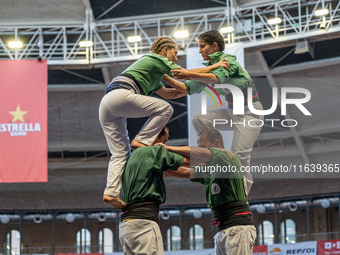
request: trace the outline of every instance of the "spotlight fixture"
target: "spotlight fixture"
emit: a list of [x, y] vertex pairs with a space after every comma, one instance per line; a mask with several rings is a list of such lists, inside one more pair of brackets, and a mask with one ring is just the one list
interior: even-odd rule
[[330, 202], [329, 199], [322, 199], [321, 204], [322, 207], [324, 208], [328, 208], [330, 206]]
[[1, 216], [1, 223], [6, 224], [7, 224], [11, 221], [10, 220], [9, 216], [5, 215], [3, 216]]
[[198, 209], [194, 211], [193, 214], [194, 218], [197, 219], [201, 218], [203, 214], [202, 214], [201, 210]]
[[262, 204], [261, 204], [257, 206], [256, 209], [259, 214], [261, 214], [265, 213], [266, 209], [264, 205]]
[[23, 43], [19, 41], [12, 41], [8, 43], [8, 47], [14, 49], [22, 48], [23, 47]]
[[127, 39], [127, 40], [129, 43], [133, 43], [140, 42], [141, 41], [141, 37], [139, 36], [129, 36]]
[[99, 213], [97, 217], [97, 218], [100, 222], [104, 222], [106, 220], [106, 216], [105, 213]]
[[273, 18], [268, 20], [268, 24], [271, 25], [276, 25], [282, 22], [281, 18], [279, 17], [275, 18]]
[[320, 10], [316, 10], [314, 14], [317, 16], [323, 16], [328, 14], [329, 12], [329, 10], [327, 9], [318, 9]]
[[66, 216], [66, 221], [70, 223], [74, 222], [75, 218], [74, 214], [70, 213], [69, 212]]
[[170, 215], [169, 211], [165, 211], [167, 210], [163, 211], [163, 213], [161, 215], [162, 219], [166, 220], [170, 219]]
[[88, 40], [83, 40], [85, 41], [80, 41], [79, 44], [80, 47], [92, 47], [93, 46], [93, 42]]
[[223, 33], [232, 33], [234, 30], [235, 29], [231, 26], [227, 27], [224, 27], [220, 29], [220, 32]]
[[178, 39], [181, 38], [187, 38], [189, 36], [188, 31], [177, 31], [174, 33], [174, 37]]
[[33, 217], [33, 221], [37, 224], [41, 223], [42, 221], [43, 220], [41, 215], [36, 215]]
[[294, 202], [292, 202], [288, 205], [288, 209], [291, 211], [296, 211], [298, 209], [298, 205]]

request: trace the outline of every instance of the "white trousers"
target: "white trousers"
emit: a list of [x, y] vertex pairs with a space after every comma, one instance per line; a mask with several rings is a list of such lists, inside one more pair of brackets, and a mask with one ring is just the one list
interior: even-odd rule
[[153, 221], [149, 220], [138, 219], [135, 219], [120, 223], [119, 228], [119, 236], [120, 242], [123, 248], [124, 255], [164, 255], [163, 246], [163, 242], [159, 227], [157, 223]]
[[214, 238], [215, 246], [215, 255], [253, 255], [253, 248], [255, 244], [256, 236], [256, 228], [252, 225], [245, 225], [243, 226], [239, 226], [231, 227], [217, 233]]
[[104, 195], [119, 197], [121, 186], [121, 176], [123, 172], [124, 166], [130, 153], [130, 141], [127, 128], [127, 118], [136, 118], [149, 117], [143, 128], [135, 138], [135, 140], [150, 146], [155, 140], [172, 115], [174, 110], [171, 105], [165, 101], [157, 98], [136, 94], [133, 90], [123, 89], [116, 89], [104, 95], [101, 101], [99, 109], [99, 118], [110, 152], [112, 155], [108, 167], [107, 186], [104, 192]]
[[[231, 150], [239, 157], [241, 164], [245, 167], [250, 166], [250, 154], [253, 148], [253, 146], [262, 128], [264, 117], [261, 115], [256, 115], [249, 110], [247, 105], [244, 110], [244, 115], [233, 115], [232, 109], [227, 108], [223, 108], [208, 110], [206, 116], [199, 113], [195, 114], [192, 120], [193, 127], [198, 135], [208, 128], [222, 130], [234, 130]], [[251, 174], [247, 172], [244, 172], [245, 188], [247, 196], [253, 183], [253, 179]], [[213, 119], [222, 119], [228, 121], [227, 124], [218, 124], [213, 128]], [[262, 105], [259, 101], [253, 103], [254, 108], [258, 110], [263, 110]], [[231, 120], [233, 124], [231, 128]]]

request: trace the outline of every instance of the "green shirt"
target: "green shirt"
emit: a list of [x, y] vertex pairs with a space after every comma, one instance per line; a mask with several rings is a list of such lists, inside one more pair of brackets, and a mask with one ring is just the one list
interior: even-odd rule
[[125, 166], [125, 169], [122, 176], [122, 200], [127, 203], [134, 200], [145, 198], [154, 198], [160, 201], [161, 204], [165, 202], [166, 196], [166, 192], [163, 177], [163, 172], [169, 169], [175, 170], [183, 164], [183, 156], [175, 153], [169, 152], [160, 145], [155, 146], [150, 146], [137, 148], [130, 156]]
[[138, 60], [128, 67], [123, 73], [126, 73], [132, 76], [137, 81], [144, 91], [144, 95], [149, 95], [163, 87], [163, 85], [161, 82], [163, 75], [166, 74], [172, 77], [171, 70], [179, 66], [167, 58], [154, 53], [150, 53], [143, 56]]
[[[226, 83], [234, 85], [241, 89], [248, 87], [250, 87], [253, 81], [246, 70], [241, 66], [234, 55], [225, 54], [220, 51], [214, 53], [208, 56], [213, 60], [213, 64], [214, 64], [220, 61], [224, 58], [228, 59], [229, 69], [225, 69], [224, 67], [220, 67], [211, 73], [215, 74], [219, 80], [219, 84], [226, 84]], [[192, 94], [199, 93], [206, 87], [203, 83], [193, 80], [191, 80], [186, 82], [187, 89], [190, 95]], [[229, 90], [225, 89], [216, 89], [219, 95], [227, 95], [232, 93]], [[207, 66], [212, 65], [210, 62], [206, 63]], [[211, 86], [214, 87], [213, 83]]]
[[[202, 177], [204, 178], [197, 178], [190, 180], [195, 182], [199, 182], [204, 185], [205, 185], [206, 201], [209, 207], [213, 208], [226, 203], [242, 201], [247, 201], [244, 186], [243, 173], [240, 171], [241, 165], [240, 161], [236, 155], [234, 159], [230, 159], [227, 153], [219, 149], [213, 148], [208, 148], [212, 153], [212, 162], [206, 163], [206, 167], [211, 166], [215, 166], [215, 172], [210, 173], [204, 172], [205, 167], [200, 167], [201, 171], [199, 174], [196, 168], [196, 176]], [[227, 168], [229, 165], [230, 167], [234, 166], [235, 172], [223, 172], [222, 170], [223, 166]], [[218, 166], [221, 167], [219, 171]]]

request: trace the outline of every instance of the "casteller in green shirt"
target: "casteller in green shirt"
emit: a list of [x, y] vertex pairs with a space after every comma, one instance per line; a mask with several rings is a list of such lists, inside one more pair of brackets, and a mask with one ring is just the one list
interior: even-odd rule
[[127, 74], [132, 76], [138, 83], [143, 89], [143, 94], [147, 96], [162, 88], [163, 84], [161, 81], [164, 74], [168, 75], [172, 77], [171, 70], [176, 69], [174, 68], [179, 66], [167, 58], [163, 56], [154, 53], [150, 53], [143, 56], [138, 60], [128, 67], [122, 74]]
[[[240, 64], [236, 59], [236, 56], [228, 54], [223, 53], [222, 51], [219, 51], [209, 55], [209, 56], [213, 61], [213, 65], [220, 61], [224, 58], [228, 60], [229, 68], [227, 69], [220, 67], [211, 73], [215, 74], [219, 80], [219, 84], [229, 84], [237, 86], [239, 89], [243, 89], [252, 86], [253, 81], [252, 80], [248, 73]], [[189, 95], [199, 93], [205, 88], [204, 84], [198, 81], [190, 80], [185, 83], [186, 84]], [[232, 93], [229, 90], [223, 89], [216, 89], [219, 95], [228, 95]], [[208, 66], [212, 65], [209, 60], [205, 65]], [[210, 85], [214, 88], [214, 83]]]
[[[209, 207], [214, 208], [224, 204], [243, 201], [243, 203], [247, 201], [245, 192], [243, 176], [242, 172], [240, 171], [241, 165], [239, 158], [235, 155], [234, 159], [231, 159], [225, 151], [220, 149], [214, 148], [208, 148], [212, 153], [212, 162], [206, 162], [206, 166], [203, 166], [195, 168], [195, 179], [190, 180], [194, 182], [199, 182], [204, 185], [205, 185], [206, 201]], [[207, 169], [213, 169], [208, 167], [214, 167], [214, 172], [210, 173], [207, 172]]]
[[125, 169], [122, 176], [122, 198], [124, 202], [128, 203], [135, 200], [150, 198], [158, 200], [161, 204], [165, 202], [166, 196], [166, 191], [163, 177], [163, 173], [167, 170], [177, 170], [183, 163], [184, 157], [175, 153], [169, 152], [160, 145], [153, 146], [141, 147], [132, 152], [125, 166]]

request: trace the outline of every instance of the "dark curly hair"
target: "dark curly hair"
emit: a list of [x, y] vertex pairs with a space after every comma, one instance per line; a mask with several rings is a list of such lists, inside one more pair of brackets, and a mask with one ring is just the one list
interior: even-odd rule
[[223, 35], [217, 30], [210, 30], [205, 32], [204, 32], [199, 35], [198, 38], [198, 39], [202, 39], [206, 42], [211, 45], [215, 42], [218, 44], [219, 50], [220, 51], [224, 51], [225, 47], [225, 43]]

